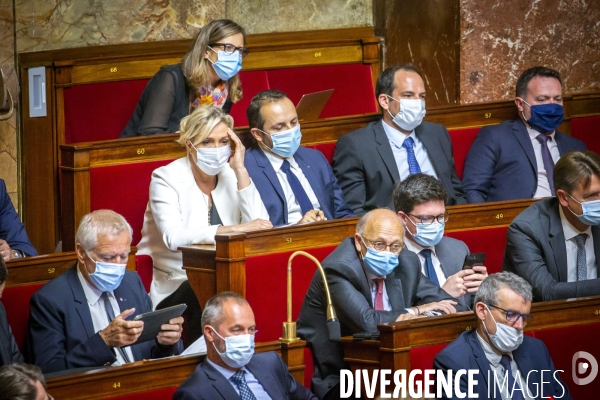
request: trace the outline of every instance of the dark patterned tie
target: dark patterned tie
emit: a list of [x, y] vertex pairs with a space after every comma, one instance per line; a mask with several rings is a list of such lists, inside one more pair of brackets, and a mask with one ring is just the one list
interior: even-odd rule
[[435, 284], [439, 287], [440, 285], [432, 261], [431, 253], [433, 252], [429, 249], [423, 249], [420, 253], [425, 259], [425, 268], [427, 277]]
[[375, 310], [379, 310], [382, 311], [384, 310], [383, 297], [383, 292], [384, 278], [377, 278], [373, 279], [373, 281], [376, 285], [375, 306]]
[[286, 160], [284, 160], [281, 169], [286, 175], [289, 184], [295, 197], [299, 204], [303, 215], [309, 211], [313, 209], [313, 205], [301, 184], [299, 180], [296, 176], [290, 169], [290, 163]]
[[[109, 323], [110, 324], [115, 317], [113, 309], [108, 296], [108, 292], [103, 292], [101, 296], [102, 300], [103, 298], [105, 308]], [[124, 361], [127, 363], [131, 362], [126, 352], [121, 348], [115, 348], [121, 355]]]
[[229, 379], [237, 386], [242, 400], [256, 400], [256, 398], [248, 386], [245, 377], [245, 371], [240, 369]]
[[575, 239], [577, 246], [577, 280], [582, 281], [587, 280], [587, 263], [585, 245], [588, 235], [583, 233], [576, 236]]
[[508, 384], [508, 391], [509, 397], [512, 391], [512, 400], [524, 400], [523, 392], [520, 390], [520, 386], [517, 381], [515, 385], [515, 380], [512, 373], [512, 369], [510, 363], [510, 357], [506, 354], [504, 354], [501, 359], [500, 363], [504, 368], [506, 374], [507, 372]]
[[545, 134], [539, 134], [536, 138], [541, 146], [541, 152], [544, 168], [546, 172], [550, 190], [552, 195], [556, 194], [555, 193], [553, 179], [553, 169], [555, 165], [550, 153], [547, 142], [553, 138]]
[[404, 141], [401, 146], [406, 149], [407, 153], [407, 159], [409, 167], [409, 174], [416, 174], [421, 172], [421, 170], [417, 160], [416, 159], [414, 151], [414, 141], [409, 135]]

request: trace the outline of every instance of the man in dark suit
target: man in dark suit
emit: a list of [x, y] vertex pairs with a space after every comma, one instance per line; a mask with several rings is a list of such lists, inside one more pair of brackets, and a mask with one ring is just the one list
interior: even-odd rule
[[202, 400], [265, 399], [316, 400], [316, 396], [296, 381], [279, 355], [273, 352], [254, 354], [254, 337], [256, 330], [254, 314], [248, 302], [238, 294], [231, 292], [222, 292], [208, 301], [202, 315], [202, 324], [207, 350], [206, 360], [197, 366], [193, 374], [180, 385], [173, 398], [175, 400]]
[[475, 266], [469, 269], [463, 269], [465, 258], [469, 251], [467, 245], [462, 241], [443, 236], [445, 224], [449, 217], [445, 209], [445, 203], [447, 199], [447, 193], [440, 181], [424, 173], [415, 174], [396, 184], [393, 194], [394, 207], [404, 226], [405, 244], [407, 249], [417, 254], [419, 258], [422, 273], [435, 284], [443, 289], [450, 295], [458, 300], [459, 304], [465, 308], [471, 308], [473, 298], [472, 294], [476, 293], [481, 283], [487, 276], [487, 270], [485, 266]]
[[0, 179], [0, 253], [5, 261], [16, 258], [20, 258], [28, 256], [36, 256], [37, 252], [31, 243], [6, 190], [6, 185], [4, 180]]
[[[402, 224], [395, 213], [385, 208], [369, 211], [358, 223], [355, 236], [344, 240], [322, 263], [331, 293], [331, 299], [341, 326], [342, 337], [362, 332], [376, 334], [379, 323], [406, 320], [438, 311], [452, 313], [463, 310], [452, 297], [422, 275], [418, 257], [413, 253], [404, 249]], [[349, 367], [343, 360], [343, 348], [341, 343], [330, 340], [328, 335], [326, 311], [327, 303], [321, 276], [317, 270], [312, 280], [303, 303], [298, 321], [298, 332], [312, 350], [315, 363], [315, 373], [313, 377], [313, 389], [320, 399], [337, 399], [340, 395], [340, 369]]]
[[30, 361], [41, 367], [44, 373], [60, 371], [74, 368], [118, 365], [137, 360], [156, 358], [178, 354], [182, 349], [180, 338], [183, 319], [179, 317], [162, 326], [162, 330], [154, 340], [133, 345], [143, 330], [143, 322], [130, 320], [135, 316], [152, 310], [152, 304], [137, 273], [125, 270], [130, 251], [131, 237], [131, 228], [122, 216], [110, 210], [99, 210], [85, 216], [82, 220], [76, 235], [76, 247], [78, 262], [75, 266], [46, 284], [32, 296], [27, 343]]
[[[511, 273], [502, 272], [488, 276], [481, 285], [475, 297], [475, 313], [477, 317], [477, 328], [463, 333], [439, 353], [434, 360], [434, 368], [441, 370], [445, 373], [449, 370], [453, 371], [452, 377], [460, 370], [479, 370], [475, 378], [474, 392], [479, 398], [494, 399], [519, 399], [546, 398], [550, 396], [564, 400], [572, 400], [567, 387], [556, 372], [551, 358], [546, 347], [542, 341], [523, 335], [523, 329], [533, 318], [530, 314], [532, 295], [531, 286], [521, 278]], [[468, 383], [467, 374], [463, 374], [460, 381], [460, 389], [462, 393], [468, 393]], [[458, 399], [457, 392], [453, 389], [453, 397], [448, 397], [444, 391], [442, 398]]]
[[568, 153], [559, 160], [554, 169], [554, 185], [556, 189], [556, 197], [541, 200], [526, 209], [514, 219], [508, 230], [503, 266], [503, 270], [513, 272], [521, 276], [533, 286], [533, 301], [546, 301], [570, 298], [600, 295], [600, 280], [598, 274], [598, 265], [600, 254], [600, 156], [590, 151]]
[[498, 125], [483, 127], [478, 134], [466, 157], [462, 182], [468, 202], [473, 203], [554, 196], [555, 192], [552, 182], [552, 172], [555, 164], [561, 156], [570, 151], [579, 151], [587, 149], [584, 143], [557, 130], [564, 117], [561, 78], [557, 71], [543, 67], [533, 67], [523, 72], [517, 81], [515, 103], [519, 112], [519, 120], [506, 121]]
[[[2, 303], [0, 301], [0, 366], [10, 364], [14, 362], [23, 362], [24, 360], [20, 352], [13, 336], [11, 328], [8, 322], [6, 312]], [[8, 271], [3, 259], [0, 257], [0, 299], [2, 298], [2, 294], [5, 287], [8, 275]]]
[[337, 143], [333, 160], [333, 170], [347, 202], [356, 214], [362, 215], [370, 210], [381, 207], [393, 208], [391, 194], [395, 183], [404, 179], [410, 174], [421, 172], [434, 176], [442, 182], [448, 193], [448, 205], [466, 203], [460, 181], [455, 171], [451, 142], [447, 130], [441, 125], [422, 121], [425, 114], [425, 86], [419, 72], [413, 64], [406, 64], [389, 68], [382, 72], [377, 80], [376, 97], [383, 112], [381, 121], [373, 122], [362, 128], [341, 137]]
[[330, 219], [349, 217], [354, 215], [347, 205], [330, 166], [322, 153], [313, 149], [308, 149], [300, 146], [301, 136], [297, 113], [293, 104], [282, 91], [268, 90], [259, 93], [254, 97], [247, 111], [248, 120], [252, 135], [256, 140], [256, 145], [247, 150], [245, 156], [245, 164], [249, 174], [259, 192], [272, 224], [276, 226], [320, 221]]

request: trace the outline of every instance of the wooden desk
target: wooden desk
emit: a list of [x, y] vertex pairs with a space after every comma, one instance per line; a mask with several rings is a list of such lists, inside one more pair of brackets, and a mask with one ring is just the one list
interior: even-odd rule
[[[196, 355], [153, 360], [139, 361], [122, 366], [102, 368], [90, 371], [51, 378], [47, 380], [48, 392], [57, 399], [82, 400], [113, 397], [171, 387], [180, 385], [194, 370], [198, 364], [204, 360], [205, 356]], [[304, 360], [303, 353], [306, 342], [300, 341], [292, 344], [286, 344], [277, 342], [261, 343], [256, 344], [256, 352], [276, 351], [281, 355], [293, 375], [299, 382], [303, 382], [304, 367]]]

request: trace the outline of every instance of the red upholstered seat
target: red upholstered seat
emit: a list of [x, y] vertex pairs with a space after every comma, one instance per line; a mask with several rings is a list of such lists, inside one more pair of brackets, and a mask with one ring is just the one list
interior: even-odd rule
[[311, 389], [312, 387], [312, 378], [314, 374], [314, 361], [312, 352], [309, 347], [304, 347], [304, 361], [305, 365], [304, 378], [304, 387]]
[[230, 114], [234, 119], [234, 125], [237, 127], [248, 126], [248, 122], [246, 114], [246, 111], [252, 99], [258, 92], [269, 89], [269, 83], [267, 75], [267, 71], [242, 71], [238, 74], [242, 83], [243, 94], [243, 98], [232, 106]]
[[136, 266], [136, 270], [141, 279], [145, 289], [149, 293], [150, 291], [150, 286], [152, 281], [153, 273], [153, 262], [152, 258], [148, 255], [135, 255]]
[[[286, 313], [287, 283], [287, 261], [292, 252], [284, 252], [265, 255], [248, 257], [246, 261], [246, 297], [254, 312], [258, 331], [256, 341], [261, 342], [277, 340], [282, 336], [282, 324], [287, 318]], [[312, 261], [305, 257], [297, 256], [293, 262], [292, 274], [293, 280], [293, 308], [292, 317], [295, 322], [297, 318], [303, 301], [311, 280], [317, 268]], [[333, 246], [313, 249], [305, 250], [321, 261], [334, 250]]]
[[109, 82], [74, 86], [64, 89], [65, 144], [71, 143], [117, 139], [129, 120], [148, 81], [147, 79]]
[[508, 227], [504, 226], [498, 227], [468, 230], [449, 232], [445, 235], [463, 241], [467, 244], [471, 253], [483, 252], [487, 254], [485, 264], [489, 273], [501, 272], [505, 246], [506, 246], [506, 234]]
[[575, 138], [582, 140], [586, 145], [588, 149], [600, 154], [600, 116], [592, 116], [590, 117], [575, 118], [571, 119], [571, 135]]
[[[570, 326], [569, 327], [550, 329], [536, 331], [535, 337], [541, 340], [546, 344], [554, 364], [556, 370], [564, 370], [559, 374], [569, 389], [571, 396], [575, 399], [592, 399], [597, 398], [600, 381], [598, 376], [592, 383], [585, 385], [578, 385], [574, 383], [572, 374], [574, 365], [579, 365], [573, 362], [573, 357], [576, 352], [583, 351], [590, 353], [600, 362], [600, 357], [598, 339], [600, 336], [600, 323]], [[589, 376], [589, 368], [587, 374], [581, 375], [577, 374], [577, 377], [582, 378]], [[585, 358], [578, 361], [585, 362]], [[535, 319], [532, 326], [535, 327]]]
[[12, 329], [13, 335], [18, 346], [22, 353], [26, 338], [30, 306], [30, 298], [43, 284], [33, 284], [31, 285], [8, 287], [4, 290], [2, 297], [2, 302], [6, 311], [8, 321]]
[[462, 175], [467, 154], [481, 127], [474, 127], [472, 128], [465, 128], [449, 130], [449, 133], [453, 148], [453, 154], [457, 176], [462, 179]]
[[122, 396], [115, 397], [111, 397], [110, 400], [171, 400], [174, 394], [178, 387], [169, 387], [165, 388], [147, 391], [130, 394]]
[[330, 165], [332, 165], [332, 161], [336, 145], [336, 142], [328, 142], [326, 143], [320, 143], [320, 144], [305, 146], [308, 148], [310, 148], [318, 150], [323, 153]]
[[159, 160], [155, 161], [99, 167], [95, 167], [90, 170], [90, 196], [91, 202], [90, 207], [91, 211], [102, 209], [111, 209], [125, 217], [132, 227], [133, 231], [132, 245], [136, 245], [141, 238], [141, 232], [143, 220], [149, 197], [149, 188], [152, 172], [156, 169], [169, 163], [174, 160]]

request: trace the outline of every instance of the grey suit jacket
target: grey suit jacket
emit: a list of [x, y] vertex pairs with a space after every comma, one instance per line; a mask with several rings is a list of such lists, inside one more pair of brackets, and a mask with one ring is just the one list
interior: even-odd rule
[[[447, 278], [461, 271], [463, 266], [466, 255], [470, 252], [465, 242], [449, 237], [443, 237], [441, 241], [435, 247], [436, 254], [440, 261], [441, 267], [446, 278]], [[473, 298], [473, 294], [466, 294], [457, 299], [459, 305], [466, 309], [471, 309]]]
[[[600, 295], [600, 278], [577, 282], [568, 282], [566, 245], [559, 212], [559, 203], [557, 198], [551, 197], [537, 202], [526, 209], [514, 219], [507, 232], [507, 241], [503, 264], [503, 270], [515, 273], [527, 280], [533, 286], [533, 301], [547, 301], [561, 299]], [[600, 257], [600, 226], [592, 226], [592, 233], [597, 267]]]
[[[399, 264], [385, 279], [385, 286], [392, 307], [391, 311], [374, 311], [369, 283], [360, 259], [354, 246], [354, 237], [344, 240], [322, 263], [328, 282], [334, 307], [341, 325], [341, 335], [346, 336], [361, 332], [377, 333], [377, 324], [395, 321], [399, 315], [407, 312], [405, 308], [420, 304], [435, 302], [445, 299], [455, 300], [422, 275], [418, 257], [413, 253], [405, 249], [400, 253]], [[320, 274], [317, 270], [312, 280], [303, 303], [298, 321], [298, 333], [307, 343], [312, 350], [315, 363], [315, 373], [313, 377], [313, 390], [320, 399], [339, 383], [340, 369], [349, 367], [343, 362], [343, 346], [339, 343], [329, 341], [326, 323], [326, 299]], [[466, 310], [459, 305], [457, 308], [460, 312]]]
[[[346, 201], [356, 214], [362, 215], [372, 209], [383, 207], [393, 208], [392, 193], [394, 184], [400, 180], [400, 176], [392, 150], [381, 120], [379, 120], [341, 137], [337, 142], [333, 160], [333, 167], [338, 183], [342, 190]], [[452, 146], [448, 132], [442, 125], [426, 122], [422, 122], [415, 130], [415, 134], [423, 144], [438, 178], [442, 182], [448, 193], [448, 205], [467, 203], [460, 181], [455, 171]]]

